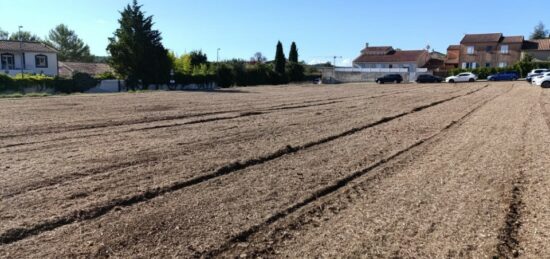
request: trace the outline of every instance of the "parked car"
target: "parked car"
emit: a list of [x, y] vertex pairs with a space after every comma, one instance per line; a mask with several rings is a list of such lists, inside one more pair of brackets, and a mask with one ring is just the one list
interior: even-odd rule
[[501, 72], [496, 74], [490, 75], [487, 78], [487, 80], [492, 81], [505, 81], [516, 80], [519, 78], [519, 74], [516, 72], [511, 71], [509, 72]]
[[439, 83], [443, 81], [444, 80], [440, 77], [427, 74], [422, 74], [424, 75], [419, 75], [416, 80], [417, 83]]
[[478, 77], [474, 74], [469, 72], [464, 72], [466, 73], [461, 73], [455, 76], [453, 76], [447, 77], [445, 81], [448, 83], [465, 82], [474, 82], [476, 81]]
[[531, 74], [526, 77], [526, 81], [530, 83], [532, 83], [532, 80], [537, 77], [543, 74], [541, 73], [537, 73], [535, 74]]
[[550, 88], [550, 72], [547, 72], [543, 74], [534, 78], [533, 79], [533, 84], [537, 86], [540, 86], [544, 88]]
[[541, 74], [546, 72], [550, 72], [550, 69], [544, 69], [538, 68], [540, 69], [535, 69], [528, 73], [527, 76], [528, 77], [538, 74], [541, 75]]
[[403, 80], [402, 76], [398, 74], [389, 74], [385, 75], [376, 79], [376, 82], [380, 84], [389, 83], [387, 82], [397, 83], [401, 83]]

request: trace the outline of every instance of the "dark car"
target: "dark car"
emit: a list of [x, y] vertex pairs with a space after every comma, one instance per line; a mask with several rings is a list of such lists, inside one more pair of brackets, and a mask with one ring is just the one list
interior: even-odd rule
[[388, 74], [378, 78], [376, 80], [377, 83], [382, 84], [390, 82], [393, 83], [401, 83], [403, 80], [402, 76], [398, 74]]
[[505, 81], [516, 80], [520, 77], [519, 76], [517, 72], [501, 72], [496, 74], [488, 76], [487, 79], [490, 81]]
[[416, 80], [417, 83], [440, 83], [444, 80], [441, 77], [425, 74], [421, 75], [419, 75]]

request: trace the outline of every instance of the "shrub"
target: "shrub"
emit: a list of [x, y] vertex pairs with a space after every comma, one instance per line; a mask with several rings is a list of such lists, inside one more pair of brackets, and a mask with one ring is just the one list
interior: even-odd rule
[[294, 62], [288, 62], [286, 66], [286, 70], [288, 75], [288, 79], [292, 82], [296, 82], [303, 81], [304, 79], [304, 73], [305, 69], [304, 66], [298, 63]]
[[108, 71], [103, 73], [102, 73], [95, 76], [96, 79], [101, 80], [108, 80], [117, 79], [116, 75], [112, 72]]
[[219, 87], [221, 87], [226, 88], [231, 86], [234, 84], [234, 80], [232, 70], [229, 66], [225, 64], [221, 64], [218, 69], [217, 72], [217, 80], [216, 80]]

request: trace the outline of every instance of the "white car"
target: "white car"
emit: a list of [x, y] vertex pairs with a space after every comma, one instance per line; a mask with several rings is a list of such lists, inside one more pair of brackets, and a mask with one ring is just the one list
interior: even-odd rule
[[448, 83], [465, 82], [473, 82], [477, 80], [478, 79], [477, 75], [474, 74], [469, 72], [464, 72], [466, 73], [461, 73], [455, 76], [453, 76], [447, 77], [445, 81]]
[[546, 72], [550, 72], [550, 70], [548, 69], [542, 69], [538, 68], [540, 69], [535, 69], [531, 71], [531, 72], [527, 74], [527, 77], [530, 77], [537, 74], [541, 74]]
[[536, 77], [532, 79], [532, 84], [537, 85], [535, 86], [540, 86], [544, 88], [550, 88], [550, 73], [548, 72], [547, 72], [542, 75]]

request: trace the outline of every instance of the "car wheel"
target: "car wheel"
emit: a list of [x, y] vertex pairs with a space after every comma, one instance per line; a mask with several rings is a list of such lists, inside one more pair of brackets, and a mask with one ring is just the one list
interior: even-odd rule
[[541, 86], [543, 88], [550, 88], [550, 81], [546, 81], [542, 83]]
[[449, 83], [455, 83], [455, 80], [451, 79], [450, 81], [449, 79]]
[[469, 78], [469, 82], [475, 82], [475, 79], [471, 78], [470, 80]]

